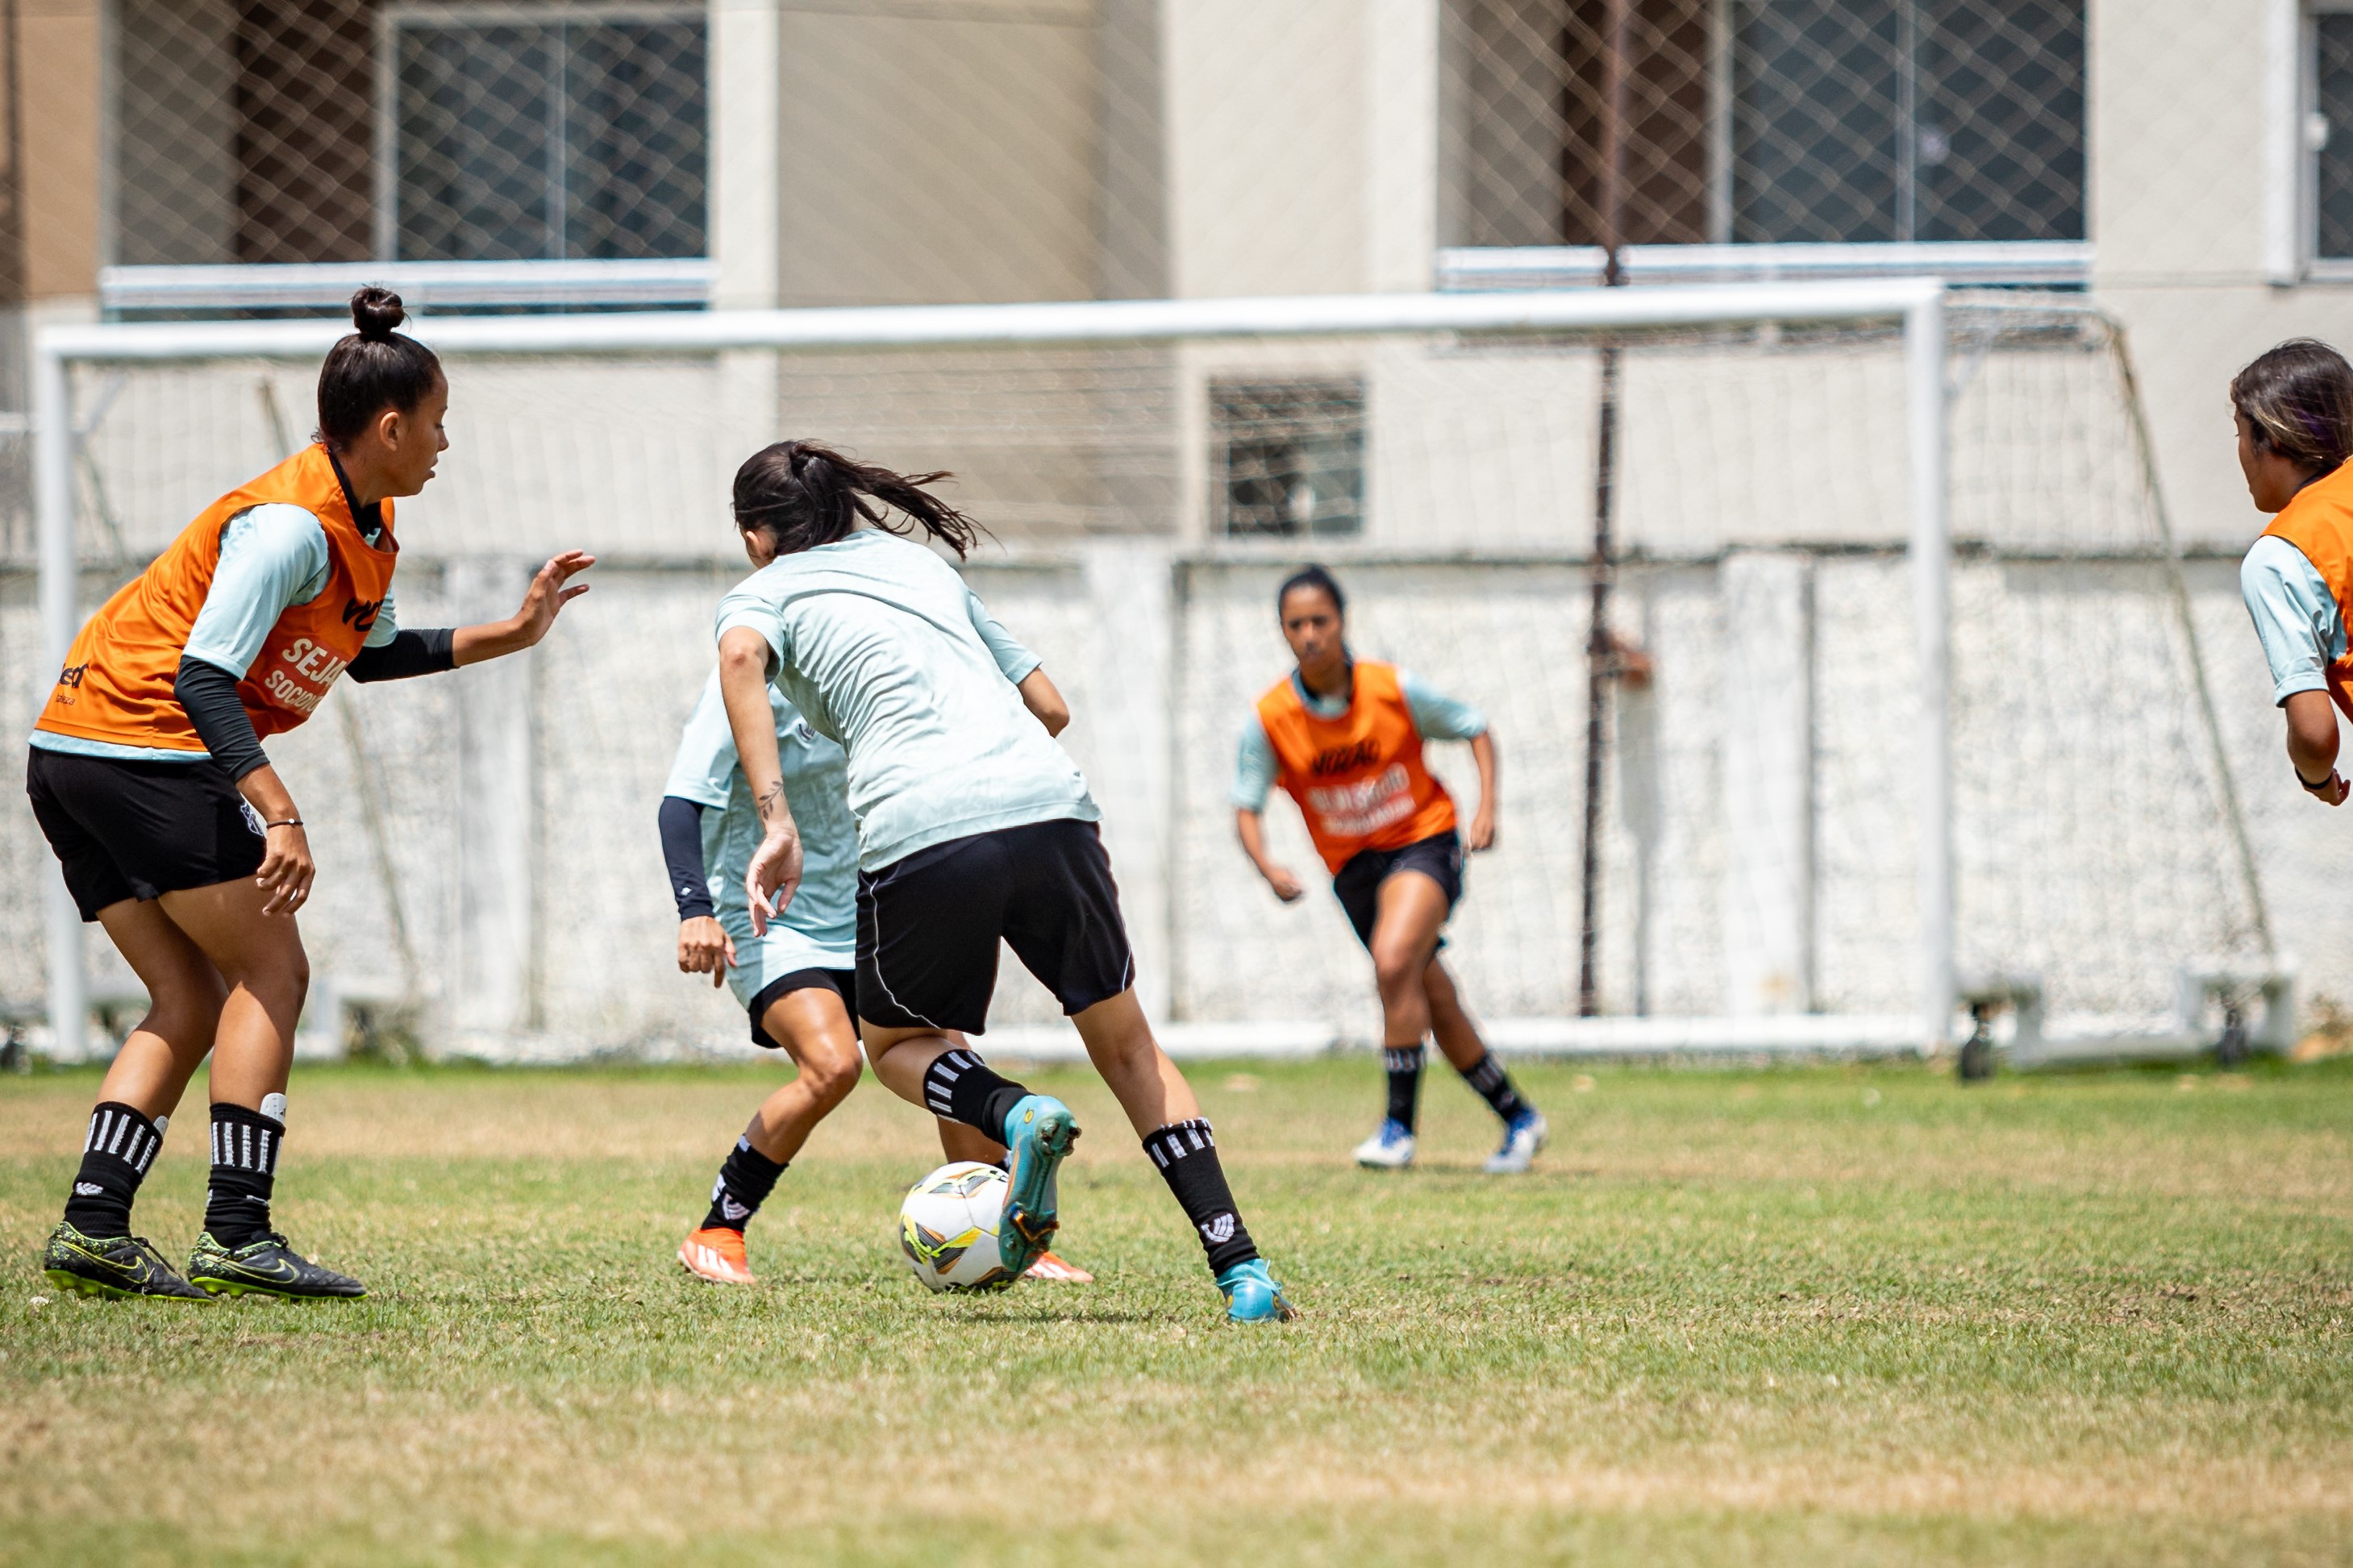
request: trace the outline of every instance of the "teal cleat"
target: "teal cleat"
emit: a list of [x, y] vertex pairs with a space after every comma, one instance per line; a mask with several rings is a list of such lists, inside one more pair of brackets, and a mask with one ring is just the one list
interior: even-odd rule
[[1018, 1100], [1006, 1117], [1003, 1142], [1008, 1151], [1009, 1178], [997, 1234], [1000, 1262], [1012, 1277], [1019, 1278], [1048, 1247], [1059, 1226], [1056, 1177], [1060, 1163], [1070, 1152], [1081, 1132], [1068, 1106], [1051, 1097], [1031, 1094]]
[[1217, 1285], [1226, 1298], [1228, 1321], [1236, 1322], [1286, 1321], [1297, 1317], [1297, 1310], [1284, 1297], [1281, 1284], [1272, 1279], [1264, 1261], [1255, 1258], [1235, 1265], [1217, 1277]]

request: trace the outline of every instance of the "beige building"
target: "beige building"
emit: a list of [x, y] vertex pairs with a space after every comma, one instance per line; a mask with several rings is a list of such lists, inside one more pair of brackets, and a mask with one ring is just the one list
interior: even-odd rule
[[[680, 289], [725, 306], [1416, 290], [1438, 284], [1449, 249], [1596, 242], [1600, 4], [1584, 0], [735, 0], [646, 5], [389, 4], [370, 0], [22, 0], [13, 10], [13, 106], [0, 285], [42, 312], [92, 312], [105, 268], [421, 259], [664, 258], [705, 263]], [[2293, 330], [2347, 335], [2334, 310], [2353, 266], [2353, 128], [2345, 62], [2353, 25], [2327, 0], [2115, 5], [2088, 0], [1637, 0], [1625, 237], [1641, 243], [2080, 241], [2082, 255], [2013, 270], [2029, 280], [2073, 273], [2134, 329], [2169, 492], [2186, 528], [2220, 540], [2244, 531], [2227, 466], [2208, 461], [2215, 388], [2248, 351]], [[678, 119], [685, 130], [607, 124], [554, 158], [556, 56], [568, 50]], [[1956, 275], [2001, 275], [1962, 258]]]

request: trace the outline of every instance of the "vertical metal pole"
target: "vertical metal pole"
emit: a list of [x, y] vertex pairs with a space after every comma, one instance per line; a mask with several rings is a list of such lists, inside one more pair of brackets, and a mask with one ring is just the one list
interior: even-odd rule
[[[66, 365], [62, 358], [37, 337], [32, 357], [31, 416], [33, 423], [42, 658], [33, 673], [35, 712], [46, 706], [78, 628], [78, 566], [74, 542], [71, 480], [72, 437]], [[85, 1055], [88, 994], [84, 971], [82, 922], [61, 878], [53, 868], [46, 882], [47, 922], [48, 1014], [55, 1059], [78, 1063]]]
[[1918, 731], [1914, 768], [1919, 822], [1917, 883], [1923, 1047], [1936, 1051], [1949, 1044], [1956, 994], [1954, 944], [1955, 893], [1950, 703], [1950, 629], [1951, 609], [1945, 312], [1941, 289], [1908, 309], [1905, 319], [1910, 456], [1910, 547], [1917, 646]]
[[[1585, 752], [1578, 995], [1579, 1016], [1599, 1014], [1598, 965], [1601, 806], [1608, 703], [1616, 657], [1609, 631], [1608, 613], [1614, 575], [1613, 513], [1621, 350], [1614, 337], [1602, 342], [1588, 629], [1588, 685]], [[1622, 287], [1626, 100], [1631, 0], [1609, 0], [1607, 10], [1599, 193], [1600, 237], [1605, 252], [1604, 286]]]

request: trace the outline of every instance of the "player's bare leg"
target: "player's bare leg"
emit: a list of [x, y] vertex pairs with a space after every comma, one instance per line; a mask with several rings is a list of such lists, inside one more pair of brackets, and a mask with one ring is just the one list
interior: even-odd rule
[[271, 1222], [275, 1175], [287, 1126], [287, 1091], [296, 1029], [307, 993], [310, 967], [293, 913], [269, 909], [274, 896], [255, 879], [239, 879], [166, 893], [158, 900], [164, 913], [201, 950], [227, 984], [208, 1068], [213, 1155], [204, 1226], [187, 1273], [193, 1282], [217, 1294], [255, 1294], [307, 1299], [358, 1297], [365, 1292], [357, 1280], [311, 1262], [291, 1249]]
[[107, 1071], [94, 1107], [83, 1157], [62, 1218], [43, 1249], [44, 1274], [54, 1286], [92, 1295], [210, 1300], [131, 1228], [132, 1205], [188, 1083], [211, 1048], [227, 988], [217, 969], [153, 901], [124, 900], [99, 910], [99, 921], [149, 993], [149, 1012], [131, 1032]]
[[759, 1022], [770, 1038], [781, 1044], [797, 1067], [797, 1077], [774, 1091], [753, 1116], [715, 1182], [705, 1220], [679, 1246], [678, 1259], [689, 1272], [713, 1283], [747, 1284], [754, 1280], [744, 1248], [744, 1228], [819, 1121], [842, 1102], [855, 1087], [862, 1072], [855, 1028], [839, 994], [821, 984], [789, 991], [768, 1005]]

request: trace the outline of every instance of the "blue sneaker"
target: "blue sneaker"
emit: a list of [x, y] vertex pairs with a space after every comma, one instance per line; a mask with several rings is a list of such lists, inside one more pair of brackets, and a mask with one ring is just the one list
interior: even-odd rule
[[1252, 1259], [1229, 1268], [1217, 1277], [1217, 1285], [1226, 1298], [1228, 1320], [1234, 1322], [1284, 1321], [1296, 1317], [1296, 1310], [1283, 1295], [1281, 1284], [1272, 1279], [1262, 1259]]
[[1531, 1109], [1522, 1112], [1507, 1124], [1504, 1141], [1497, 1152], [1485, 1162], [1484, 1169], [1487, 1173], [1501, 1174], [1523, 1173], [1530, 1169], [1536, 1155], [1548, 1142], [1548, 1126], [1542, 1114]]
[[1008, 1151], [1009, 1178], [997, 1234], [999, 1258], [1010, 1276], [1020, 1277], [1048, 1247], [1059, 1225], [1056, 1179], [1059, 1164], [1070, 1152], [1080, 1133], [1071, 1110], [1055, 1098], [1032, 1094], [1018, 1100], [1007, 1115], [1002, 1141]]
[[1417, 1150], [1417, 1136], [1399, 1121], [1386, 1118], [1375, 1133], [1356, 1148], [1354, 1157], [1358, 1165], [1369, 1168], [1401, 1169], [1412, 1164]]

